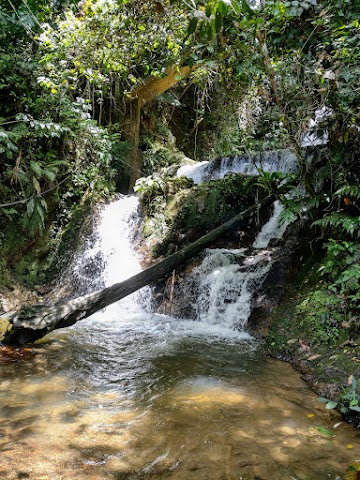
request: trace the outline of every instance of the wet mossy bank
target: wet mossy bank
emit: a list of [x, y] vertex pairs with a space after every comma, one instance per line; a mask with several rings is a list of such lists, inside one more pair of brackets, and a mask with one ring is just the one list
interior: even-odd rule
[[[140, 234], [142, 241], [151, 252], [153, 257], [166, 256], [203, 235], [214, 228], [226, 222], [243, 210], [255, 204], [260, 200], [266, 197], [267, 193], [253, 188], [257, 181], [257, 177], [250, 177], [239, 174], [231, 174], [220, 180], [214, 180], [195, 186], [192, 181], [184, 177], [147, 178], [147, 184], [143, 183], [138, 185], [138, 189], [142, 202], [143, 226]], [[221, 240], [228, 248], [251, 245], [262, 223], [270, 217], [271, 207], [261, 210], [249, 220]]]
[[60, 279], [67, 266], [71, 263], [75, 253], [89, 234], [92, 228], [94, 217], [91, 213], [91, 204], [84, 204], [73, 210], [70, 220], [63, 225], [50, 221], [43, 232], [32, 237], [27, 236], [16, 226], [9, 225], [4, 230], [3, 240], [0, 244], [0, 312], [6, 312], [23, 306], [42, 302], [45, 296], [51, 293], [61, 283]]
[[[331, 281], [319, 273], [326, 260], [324, 246], [320, 240], [313, 238], [309, 222], [289, 227], [280, 247], [275, 267], [254, 300], [254, 309], [249, 322], [249, 327], [252, 333], [265, 339], [266, 348], [271, 355], [279, 359], [290, 362], [299, 370], [309, 385], [320, 395], [332, 400], [340, 400], [349, 389], [349, 379], [353, 377], [360, 380], [360, 324], [356, 306], [347, 296], [331, 289]], [[144, 240], [155, 256], [170, 254], [179, 245], [186, 243], [210, 226], [222, 222], [234, 213], [234, 209], [254, 202], [257, 195], [250, 186], [258, 180], [235, 174], [225, 178], [194, 186], [186, 179], [170, 179], [165, 181], [162, 187], [146, 197], [143, 206], [145, 217], [143, 234]], [[184, 297], [181, 285], [197, 263], [193, 262], [183, 270], [176, 272], [167, 282], [156, 289], [161, 304], [158, 311], [179, 315], [184, 314]], [[226, 248], [250, 247], [259, 228], [259, 218], [253, 218], [251, 222], [233, 232], [216, 245]], [[359, 422], [359, 413], [352, 411], [350, 416], [356, 426]], [[270, 210], [261, 212], [260, 225], [270, 214]], [[175, 298], [179, 293], [182, 300], [179, 305]], [[258, 298], [267, 300], [259, 304]]]
[[358, 428], [360, 427], [360, 413], [349, 409], [351, 400], [357, 409], [360, 404], [360, 346], [359, 317], [354, 315], [354, 311], [349, 309], [347, 300], [330, 289], [328, 283], [321, 278], [318, 271], [322, 262], [311, 257], [298, 271], [294, 281], [289, 286], [285, 296], [268, 319], [268, 326], [265, 336], [266, 347], [270, 355], [278, 359], [289, 362], [301, 373], [304, 379], [319, 396], [338, 402], [336, 406], [338, 410], [343, 409], [344, 417]]

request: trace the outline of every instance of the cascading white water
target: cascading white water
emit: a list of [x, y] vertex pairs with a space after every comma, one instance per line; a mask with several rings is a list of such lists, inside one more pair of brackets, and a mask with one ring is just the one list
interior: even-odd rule
[[282, 203], [278, 200], [274, 202], [273, 209], [273, 213], [267, 223], [265, 223], [257, 236], [252, 246], [257, 249], [267, 248], [271, 239], [281, 239], [285, 232], [288, 225], [286, 222], [282, 223], [279, 222], [279, 217], [283, 209]]
[[[256, 288], [260, 287], [271, 266], [269, 252], [254, 252], [252, 257], [245, 258], [243, 265], [239, 265], [239, 260], [232, 250], [209, 250], [201, 266], [193, 272], [194, 281], [198, 280], [200, 293], [195, 306], [198, 318], [211, 324], [216, 324], [221, 322], [229, 328], [244, 328], [251, 313], [251, 299]], [[298, 170], [298, 160], [296, 154], [290, 150], [279, 150], [275, 151], [258, 153], [251, 156], [247, 155], [228, 157], [181, 167], [177, 172], [177, 176], [185, 176], [192, 179], [197, 184], [212, 180], [221, 179], [230, 173], [239, 173], [250, 176], [259, 175], [262, 170], [271, 173], [275, 172], [294, 173]], [[273, 207], [273, 215], [261, 229], [253, 244], [253, 248], [257, 250], [267, 248], [271, 239], [282, 239], [288, 224], [279, 222], [279, 217], [283, 209], [281, 202], [276, 200]], [[301, 194], [300, 190], [294, 194]]]
[[[73, 267], [73, 275], [81, 279], [80, 283], [84, 285], [87, 293], [109, 286], [127, 279], [141, 271], [141, 267], [138, 257], [134, 251], [132, 239], [134, 230], [139, 221], [138, 209], [140, 200], [134, 196], [123, 196], [104, 206], [99, 215], [96, 230], [89, 241]], [[107, 317], [121, 314], [126, 312], [131, 313], [140, 312], [143, 308], [147, 308], [150, 301], [149, 288], [145, 287], [138, 292], [126, 297], [115, 305], [107, 308]]]
[[101, 213], [98, 229], [98, 239], [95, 248], [102, 252], [105, 259], [106, 266], [103, 275], [105, 286], [110, 286], [131, 277], [141, 271], [141, 266], [138, 258], [133, 249], [131, 239], [133, 235], [133, 231], [139, 220], [138, 210], [139, 204], [138, 198], [134, 196], [128, 196], [117, 199], [113, 202], [106, 205]]
[[189, 165], [185, 165], [179, 168], [177, 172], [177, 177], [184, 176], [193, 179], [194, 183], [198, 184], [212, 180], [221, 179], [230, 173], [239, 173], [251, 176], [259, 175], [261, 170], [272, 173], [277, 172], [295, 173], [298, 169], [298, 160], [295, 153], [290, 150], [279, 150], [257, 153], [252, 156], [246, 155], [239, 155], [232, 157], [226, 157], [214, 160], [201, 162], [196, 164]]
[[192, 278], [198, 285], [199, 294], [196, 300], [195, 310], [199, 320], [214, 325], [223, 325], [229, 329], [244, 331], [245, 327], [251, 312], [251, 299], [254, 292], [261, 284], [270, 269], [270, 257], [264, 253], [248, 257], [244, 257], [246, 249], [238, 250], [214, 249], [207, 249], [204, 262], [192, 272]]
[[[209, 250], [202, 264], [193, 271], [190, 280], [198, 294], [195, 300], [196, 321], [174, 319], [157, 315], [149, 315], [151, 294], [150, 288], [146, 287], [91, 317], [88, 322], [100, 321], [118, 325], [119, 320], [124, 327], [127, 322], [131, 323], [133, 331], [141, 332], [146, 325], [146, 330], [159, 333], [171, 329], [174, 335], [202, 334], [231, 337], [233, 332], [239, 338], [250, 337], [243, 331], [251, 311], [251, 299], [254, 291], [261, 283], [270, 268], [269, 258], [264, 255], [245, 257], [245, 249], [236, 250], [217, 249]], [[133, 232], [139, 220], [138, 213], [138, 199], [133, 196], [120, 198], [109, 204], [105, 205], [99, 215], [96, 231], [88, 243], [87, 248], [79, 258], [74, 268], [75, 272], [78, 276], [82, 275], [82, 283], [89, 286], [87, 293], [127, 279], [141, 270], [141, 266], [133, 247]]]

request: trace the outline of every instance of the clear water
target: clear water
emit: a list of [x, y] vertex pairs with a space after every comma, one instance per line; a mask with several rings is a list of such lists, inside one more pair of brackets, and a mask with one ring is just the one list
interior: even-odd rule
[[[149, 294], [145, 292], [142, 296], [124, 300], [113, 307], [68, 329], [53, 333], [33, 348], [16, 351], [2, 349], [0, 356], [0, 478], [8, 480], [23, 478], [38, 480], [122, 480], [149, 479], [200, 480], [276, 480], [289, 479], [308, 480], [335, 479], [344, 473], [347, 466], [360, 457], [360, 432], [344, 423], [334, 428], [340, 419], [331, 417], [289, 365], [268, 358], [256, 342], [226, 319], [226, 311], [211, 323], [205, 315], [194, 321], [149, 314], [140, 306]], [[111, 245], [106, 255], [113, 269], [115, 252]], [[122, 276], [126, 261], [120, 261], [115, 268]], [[319, 428], [330, 430], [336, 436], [330, 437], [321, 432]], [[109, 222], [110, 233], [116, 231], [114, 224]], [[112, 234], [114, 244], [118, 243], [117, 235]], [[122, 246], [127, 257], [131, 254]]]
[[[111, 324], [89, 321], [51, 336], [47, 341], [22, 354], [16, 361], [3, 353], [0, 368], [0, 479], [30, 478], [38, 480], [93, 479], [182, 479], [186, 480], [255, 479], [273, 480], [290, 479], [317, 480], [333, 479], [345, 472], [347, 466], [360, 456], [360, 432], [344, 423], [334, 430], [337, 419], [331, 419], [316, 398], [289, 365], [267, 358], [254, 343], [234, 336], [204, 331], [202, 325], [168, 318], [147, 315], [129, 317], [124, 321], [119, 319]], [[319, 427], [329, 429], [335, 436], [330, 438], [320, 432]]]

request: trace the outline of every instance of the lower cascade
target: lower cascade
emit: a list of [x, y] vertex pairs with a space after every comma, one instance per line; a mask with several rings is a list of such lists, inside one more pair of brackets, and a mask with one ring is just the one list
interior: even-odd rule
[[[360, 442], [352, 433], [352, 427], [342, 423], [331, 440], [320, 437], [318, 429], [331, 429], [314, 395], [289, 365], [269, 358], [246, 330], [252, 299], [271, 271], [273, 248], [207, 249], [201, 264], [194, 268], [188, 277], [195, 314], [191, 319], [149, 313], [150, 288], [143, 290], [68, 328], [48, 334], [46, 341], [24, 350], [23, 357], [15, 361], [0, 363], [0, 447], [2, 451], [0, 462], [0, 476], [6, 480], [17, 478], [43, 479], [112, 480], [123, 479], [170, 480], [269, 479], [335, 479], [352, 460], [351, 450], [343, 447], [350, 442], [359, 452]], [[76, 275], [81, 276], [82, 287], [92, 291], [133, 274], [141, 268], [133, 249], [133, 228], [138, 220], [136, 197], [124, 197], [104, 206], [96, 231], [75, 264]], [[186, 295], [178, 300], [185, 302]]]
[[245, 256], [246, 249], [235, 250], [219, 249], [208, 249], [201, 265], [192, 272], [191, 279], [197, 286], [197, 297], [195, 303], [196, 318], [213, 325], [218, 324], [230, 329], [244, 331], [251, 312], [251, 302], [252, 294], [262, 281], [270, 269], [270, 258], [266, 255]]
[[[195, 268], [186, 282], [194, 293], [192, 301], [195, 314], [193, 319], [200, 324], [236, 332], [245, 332], [247, 322], [251, 312], [251, 302], [253, 294], [262, 283], [271, 267], [271, 257], [268, 251], [250, 252], [243, 248], [238, 250], [230, 249], [207, 249], [202, 264]], [[135, 229], [139, 220], [138, 210], [139, 204], [135, 195], [120, 198], [104, 206], [101, 212], [94, 236], [96, 240], [88, 243], [88, 247], [78, 258], [74, 267], [75, 274], [82, 277], [82, 282], [89, 285], [88, 293], [94, 290], [94, 286], [109, 286], [128, 278], [141, 270], [140, 262], [132, 246]], [[126, 312], [139, 313], [149, 311], [151, 307], [151, 287], [144, 288], [111, 306], [106, 308], [107, 316], [122, 315]], [[282, 226], [274, 229], [281, 209], [279, 202], [275, 202], [273, 215], [260, 232], [254, 243], [254, 248], [265, 248], [273, 236], [279, 237], [284, 230]], [[103, 315], [104, 311], [101, 315], [95, 314], [96, 319]], [[98, 265], [93, 259], [97, 259]]]

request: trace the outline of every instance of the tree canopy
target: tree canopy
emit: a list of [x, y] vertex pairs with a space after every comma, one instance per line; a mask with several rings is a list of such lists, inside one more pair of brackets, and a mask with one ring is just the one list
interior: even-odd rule
[[[205, 136], [223, 137], [224, 128], [231, 130], [230, 147], [248, 150], [288, 147], [296, 150], [301, 165], [300, 180], [305, 184], [307, 195], [296, 200], [282, 199], [287, 206], [284, 214], [289, 221], [305, 215], [312, 216], [313, 226], [329, 243], [329, 254], [350, 263], [358, 249], [360, 192], [358, 176], [359, 137], [360, 15], [357, 3], [349, 0], [260, 1], [230, 0], [150, 0], [143, 2], [132, 0], [107, 0], [59, 1], [5, 0], [0, 8], [0, 97], [2, 108], [0, 123], [0, 192], [1, 196], [0, 219], [3, 225], [10, 220], [31, 237], [48, 228], [55, 218], [65, 224], [79, 204], [108, 195], [115, 190], [115, 181], [118, 175], [141, 176], [141, 165], [134, 156], [123, 154], [127, 141], [135, 153], [140, 145], [141, 107], [188, 77], [188, 84], [183, 86], [182, 101], [192, 105], [194, 124], [187, 129], [197, 135], [200, 124]], [[311, 164], [304, 161], [304, 147], [323, 150]], [[360, 273], [355, 269], [347, 269], [350, 284], [358, 281]], [[223, 102], [232, 107], [232, 125]]]

